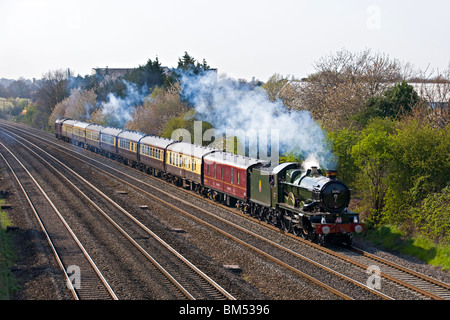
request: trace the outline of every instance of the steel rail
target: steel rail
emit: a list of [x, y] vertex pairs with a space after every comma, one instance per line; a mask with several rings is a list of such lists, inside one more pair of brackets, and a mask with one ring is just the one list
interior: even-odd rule
[[[235, 300], [235, 298], [208, 276], [153, 232], [133, 216], [96, 187], [70, 168], [60, 161], [39, 147], [35, 145], [34, 146], [64, 167], [99, 194], [144, 230], [190, 268], [196, 272], [200, 276], [204, 279], [229, 300]], [[24, 144], [17, 140], [15, 140], [35, 154], [39, 157], [51, 167], [75, 189], [79, 192], [120, 232], [145, 256], [186, 296], [189, 300], [195, 300], [195, 297], [186, 289], [166, 270], [143, 248], [129, 235], [107, 214], [69, 180], [49, 163]]]
[[[12, 155], [17, 162], [24, 170], [42, 194], [54, 211], [86, 258], [91, 266], [98, 276], [110, 295], [114, 300], [118, 300], [118, 298], [86, 250], [54, 204], [36, 180], [20, 161], [4, 144], [0, 142], [0, 145]], [[47, 238], [59, 264], [63, 271], [68, 285], [75, 299], [79, 301], [79, 297], [76, 293], [76, 290], [73, 286], [65, 270], [64, 266], [44, 225], [29, 197], [13, 170], [2, 154], [1, 155], [14, 175], [26, 197], [37, 219]]]
[[[365, 285], [308, 258], [288, 248], [282, 246], [266, 238], [227, 220], [211, 213], [197, 206], [148, 184], [145, 182], [121, 172], [117, 170], [117, 172], [130, 178], [141, 184], [158, 191], [171, 198], [206, 214], [220, 221], [257, 238], [293, 255], [343, 279], [352, 283], [364, 289], [368, 290], [384, 299], [391, 300], [394, 299]], [[158, 197], [102, 169], [98, 168], [97, 169], [105, 174], [110, 176], [124, 184], [158, 201], [171, 208], [180, 212], [194, 220], [205, 225], [230, 238], [246, 246], [268, 258], [301, 275], [313, 281], [315, 281], [304, 273], [290, 266], [278, 259], [224, 231], [170, 203], [165, 201]], [[343, 298], [350, 299], [347, 295], [342, 295]]]
[[[273, 261], [323, 287], [340, 297], [347, 300], [354, 300], [347, 295], [342, 293], [337, 290], [318, 280], [295, 268], [255, 247], [220, 229], [197, 217], [151, 194], [127, 182], [126, 181], [103, 170], [98, 168], [98, 170], [135, 189], [146, 194], [156, 200], [163, 203], [171, 208], [180, 212], [203, 224], [232, 239], [235, 241], [244, 245]], [[141, 180], [131, 177], [133, 179], [138, 182], [156, 190], [172, 198], [224, 222], [252, 235], [281, 248], [282, 248], [286, 251], [289, 250], [267, 239], [230, 222], [211, 213], [187, 202], [166, 192], [160, 190], [148, 184]], [[374, 293], [386, 299], [390, 299], [389, 297], [371, 289], [367, 286], [360, 283], [332, 270], [290, 250], [290, 253], [295, 255], [300, 258], [321, 267], [323, 269], [345, 279], [345, 280], [353, 282], [357, 285]], [[127, 175], [113, 168], [94, 160], [93, 160], [121, 174]], [[82, 162], [89, 164], [88, 163], [78, 158], [76, 159]], [[71, 170], [68, 166], [67, 170]], [[72, 155], [68, 154], [69, 156], [73, 157]], [[124, 213], [128, 215], [125, 211]]]
[[65, 281], [72, 295], [75, 300], [80, 300], [71, 281], [70, 280], [63, 263], [48, 232], [47, 231], [37, 211], [28, 194], [24, 188], [23, 185], [17, 176], [15, 172], [1, 152], [0, 155], [5, 163], [8, 167], [15, 179], [23, 193], [44, 235], [46, 239], [61, 270], [65, 278]]
[[[382, 263], [390, 267], [410, 275], [442, 288], [448, 291], [450, 296], [450, 285], [446, 283], [437, 280], [429, 277], [420, 273], [405, 267], [394, 263], [385, 259], [370, 253], [358, 248], [352, 246], [349, 249], [359, 254], [368, 258]], [[420, 289], [419, 293], [420, 293], [436, 300], [446, 300], [439, 296], [430, 293], [420, 288], [414, 287]], [[385, 273], [382, 273], [383, 276], [390, 276]]]
[[[310, 263], [344, 279], [385, 299], [392, 299], [392, 298], [365, 285], [329, 268], [318, 263], [289, 249], [283, 247], [270, 240], [265, 238], [215, 215], [186, 201], [150, 185], [143, 181], [128, 175], [118, 170], [96, 160], [83, 156], [91, 161], [95, 162], [112, 170], [120, 174], [127, 176], [132, 179], [141, 184], [158, 191], [174, 199], [200, 211], [240, 230], [248, 233], [265, 241]], [[172, 208], [209, 227], [241, 244], [246, 246], [273, 261], [294, 272], [325, 288], [329, 291], [346, 300], [353, 300], [348, 295], [344, 294], [322, 282], [293, 267], [278, 259], [224, 231], [193, 215], [183, 210], [132, 184], [102, 169], [98, 168], [98, 170], [135, 189]], [[58, 149], [60, 151], [73, 158], [73, 155]], [[77, 160], [87, 164], [89, 163], [76, 157]]]
[[[339, 259], [346, 261], [367, 270], [368, 266], [348, 258], [329, 249], [315, 244], [292, 234], [284, 232], [286, 235], [296, 240], [312, 246]], [[412, 270], [386, 260], [382, 262], [394, 268], [399, 269], [414, 276], [430, 282], [442, 287], [448, 290], [450, 286], [445, 283], [416, 272]], [[420, 293], [433, 299], [441, 299], [443, 298], [425, 291], [415, 286], [408, 284], [408, 283], [384, 273], [379, 275], [409, 289]], [[224, 209], [258, 223], [263, 226], [270, 229], [279, 231], [279, 228], [268, 224], [260, 224], [260, 221], [257, 219], [231, 209], [227, 207], [199, 196], [190, 192], [189, 194], [207, 201]], [[117, 172], [122, 172], [96, 160], [83, 155], [87, 159], [91, 161], [96, 162]], [[360, 253], [368, 257], [370, 257], [370, 253]], [[374, 256], [375, 259], [380, 261], [384, 259]], [[158, 179], [159, 182], [168, 184], [167, 182]], [[56, 143], [45, 141], [50, 144], [56, 145]], [[142, 183], [142, 181], [133, 177], [132, 178]], [[161, 192], [161, 190], [152, 186], [148, 185], [149, 186], [156, 189]], [[66, 152], [64, 152], [70, 156], [74, 157]], [[36, 138], [43, 139], [38, 137]], [[184, 200], [178, 199], [182, 201]]]

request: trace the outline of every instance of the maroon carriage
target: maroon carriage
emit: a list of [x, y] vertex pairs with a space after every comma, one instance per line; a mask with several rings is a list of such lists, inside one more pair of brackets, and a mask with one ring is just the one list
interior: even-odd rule
[[246, 200], [250, 197], [249, 170], [252, 168], [265, 164], [265, 161], [232, 154], [228, 152], [218, 151], [205, 156], [203, 165], [204, 187], [209, 188], [210, 197], [220, 202], [223, 202], [230, 206], [235, 204], [236, 200]]

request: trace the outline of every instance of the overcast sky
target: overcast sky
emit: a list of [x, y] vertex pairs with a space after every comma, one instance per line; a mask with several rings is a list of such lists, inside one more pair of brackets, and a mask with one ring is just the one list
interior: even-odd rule
[[219, 1], [195, 0], [103, 0], [54, 0], [0, 0], [0, 78], [41, 78], [43, 74], [51, 70], [70, 68], [75, 74], [86, 75], [95, 67], [124, 68], [137, 67], [158, 56], [163, 66], [176, 67], [178, 58], [186, 51], [197, 60], [206, 59], [209, 65], [234, 78], [243, 78], [249, 80], [253, 77], [265, 81], [275, 73], [302, 78], [313, 72], [313, 63], [322, 57], [343, 48], [353, 51], [361, 51], [367, 48], [413, 64], [417, 68], [424, 69], [428, 66], [442, 70], [450, 66], [450, 0], [351, 0], [343, 1], [319, 0], [315, 1], [283, 0], [223, 0]]

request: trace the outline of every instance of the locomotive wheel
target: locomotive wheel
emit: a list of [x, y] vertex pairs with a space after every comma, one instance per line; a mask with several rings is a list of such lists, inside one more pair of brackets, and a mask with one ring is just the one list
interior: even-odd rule
[[345, 241], [344, 241], [346, 245], [346, 246], [351, 247], [352, 245], [353, 239], [351, 235], [347, 235]]
[[264, 219], [264, 214], [265, 216], [264, 209], [260, 210], [258, 210], [257, 215], [258, 220], [263, 221]]
[[270, 215], [270, 213], [268, 209], [264, 209], [263, 214], [262, 220], [267, 223], [269, 223]]
[[303, 230], [301, 228], [294, 224], [292, 227], [292, 233], [296, 236], [300, 236], [304, 233], [302, 232]]
[[302, 236], [303, 238], [312, 242], [315, 242], [317, 237], [314, 231], [311, 227], [307, 227], [306, 229], [302, 229]]
[[258, 219], [261, 221], [267, 222], [268, 221], [267, 216], [267, 209], [261, 209], [260, 211], [259, 209]]
[[255, 205], [251, 211], [251, 217], [252, 217], [256, 218], [261, 219], [261, 215], [263, 214], [264, 209], [260, 207], [257, 205]]
[[293, 222], [289, 219], [288, 219], [283, 215], [280, 220], [281, 229], [286, 232], [289, 232], [291, 229], [291, 222]]
[[319, 235], [317, 235], [317, 241], [320, 246], [325, 246], [326, 238], [325, 240], [325, 235], [321, 234]]

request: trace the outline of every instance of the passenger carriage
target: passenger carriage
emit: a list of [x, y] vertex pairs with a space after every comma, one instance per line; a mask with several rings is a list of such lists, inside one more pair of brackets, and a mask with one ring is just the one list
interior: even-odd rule
[[203, 157], [211, 153], [219, 150], [183, 142], [177, 142], [167, 146], [166, 151], [166, 160], [165, 158], [166, 172], [169, 174], [168, 179], [176, 184], [192, 190], [200, 190], [199, 187], [203, 184], [202, 169]]
[[55, 122], [55, 134], [56, 138], [61, 139], [63, 138], [62, 133], [62, 126], [64, 121], [69, 120], [73, 120], [69, 118], [64, 118], [62, 119], [57, 119]]
[[234, 206], [237, 199], [246, 201], [250, 197], [249, 172], [250, 169], [267, 163], [264, 161], [236, 155], [228, 152], [219, 151], [206, 155], [204, 158], [203, 177], [204, 175], [204, 187], [212, 189], [209, 192], [211, 198], [220, 202], [223, 202], [230, 206]]
[[125, 164], [135, 167], [140, 162], [138, 148], [140, 141], [146, 135], [137, 132], [127, 131], [121, 131], [117, 136], [117, 160]]
[[73, 127], [77, 122], [78, 121], [74, 120], [69, 119], [71, 120], [66, 120], [62, 123], [62, 127], [61, 134], [62, 138], [67, 142], [72, 142], [73, 138]]
[[84, 148], [84, 147], [86, 143], [86, 128], [91, 124], [85, 122], [77, 121], [73, 126], [73, 143], [79, 146]]
[[118, 152], [117, 147], [117, 136], [124, 130], [113, 128], [109, 128], [109, 127], [102, 130], [101, 129], [100, 136], [100, 147], [102, 155], [104, 155], [110, 158], [115, 159], [116, 156]]
[[140, 140], [139, 152], [140, 156], [140, 169], [146, 172], [155, 176], [161, 176], [161, 173], [165, 171], [165, 151], [168, 145], [172, 144], [177, 141], [152, 135], [147, 135]]
[[86, 148], [89, 149], [94, 152], [98, 153], [100, 150], [100, 134], [101, 130], [106, 129], [103, 126], [95, 124], [91, 124], [85, 129], [86, 133]]

